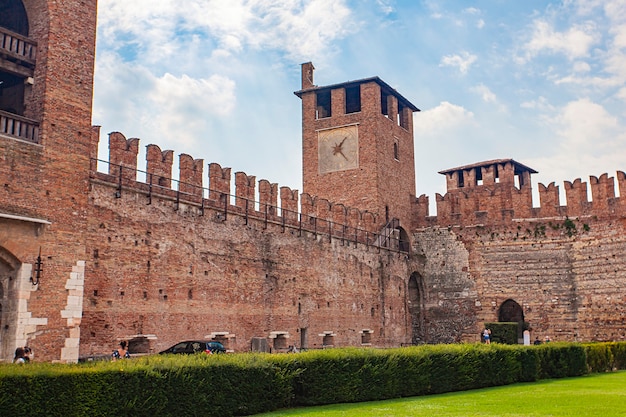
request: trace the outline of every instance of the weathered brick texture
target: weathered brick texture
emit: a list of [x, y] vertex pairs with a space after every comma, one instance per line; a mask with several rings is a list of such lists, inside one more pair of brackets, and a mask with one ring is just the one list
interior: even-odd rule
[[[413, 128], [411, 114], [418, 109], [377, 77], [323, 87], [313, 85], [313, 64], [302, 65], [302, 90], [296, 92], [302, 103], [303, 193], [247, 174], [211, 162], [205, 175], [203, 160], [180, 154], [178, 182], [171, 178], [174, 152], [149, 143], [144, 169], [137, 161], [140, 140], [116, 132], [109, 134], [109, 165], [101, 172], [96, 171], [100, 130], [91, 124], [96, 1], [23, 1], [31, 27], [27, 38], [37, 47], [32, 90], [22, 116], [34, 120], [41, 132], [36, 140], [25, 140], [12, 134], [0, 134], [0, 360], [11, 360], [15, 346], [32, 345], [38, 360], [73, 362], [80, 356], [107, 354], [124, 338], [144, 353], [156, 352], [180, 340], [193, 338], [222, 340], [232, 351], [248, 351], [256, 338], [266, 339], [274, 350], [281, 351], [292, 345], [319, 348], [329, 345], [389, 347], [410, 343], [475, 342], [484, 322], [503, 320], [515, 312], [536, 336], [548, 335], [557, 340], [625, 340], [626, 332], [626, 174], [591, 176], [588, 184], [579, 179], [564, 184], [566, 202], [559, 201], [559, 186], [538, 184], [539, 205], [532, 203], [531, 169], [513, 160], [494, 160], [444, 171], [448, 193], [436, 196], [437, 216], [428, 215], [429, 198], [415, 195]], [[344, 126], [357, 126], [358, 166], [323, 173], [319, 168], [318, 132]], [[40, 248], [43, 266], [36, 286], [36, 267]], [[148, 172], [146, 181], [138, 182], [137, 169]]]

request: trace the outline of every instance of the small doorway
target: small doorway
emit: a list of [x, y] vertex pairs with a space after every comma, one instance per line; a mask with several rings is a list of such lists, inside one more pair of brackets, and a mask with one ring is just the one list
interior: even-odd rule
[[517, 302], [511, 299], [509, 299], [502, 303], [499, 310], [498, 317], [499, 322], [518, 322], [518, 328], [517, 332], [518, 342], [523, 342], [523, 332], [525, 329], [526, 325], [525, 325], [523, 309]]
[[424, 308], [424, 281], [422, 276], [418, 272], [414, 272], [410, 277], [408, 284], [408, 308], [411, 318], [412, 335], [411, 344], [420, 344], [425, 343], [424, 318], [423, 314]]
[[307, 349], [308, 347], [308, 341], [307, 328], [301, 328], [300, 331], [300, 349]]

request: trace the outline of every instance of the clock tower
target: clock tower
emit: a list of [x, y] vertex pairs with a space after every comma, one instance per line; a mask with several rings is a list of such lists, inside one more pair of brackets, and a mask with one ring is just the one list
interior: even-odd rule
[[303, 192], [357, 209], [377, 213], [381, 228], [396, 218], [404, 229], [411, 229], [410, 217], [411, 202], [415, 197], [415, 174], [412, 114], [419, 109], [378, 77], [373, 77], [320, 87], [313, 84], [313, 66], [311, 62], [302, 64], [302, 88], [294, 93], [302, 99], [303, 183]]

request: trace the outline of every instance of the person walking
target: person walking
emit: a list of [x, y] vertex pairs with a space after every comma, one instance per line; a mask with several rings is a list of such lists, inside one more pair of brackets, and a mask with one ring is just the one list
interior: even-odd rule
[[487, 328], [486, 327], [483, 331], [483, 339], [485, 344], [490, 344], [491, 342], [491, 330]]

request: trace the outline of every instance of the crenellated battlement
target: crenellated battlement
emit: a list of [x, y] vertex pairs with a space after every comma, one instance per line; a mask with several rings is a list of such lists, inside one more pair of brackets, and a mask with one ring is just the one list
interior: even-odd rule
[[[179, 154], [179, 180], [173, 179], [174, 151], [162, 150], [158, 145], [150, 144], [146, 147], [146, 171], [138, 170], [139, 138], [126, 139], [122, 132], [109, 133], [109, 161], [96, 160], [99, 129], [96, 125], [93, 129], [92, 169], [91, 178], [101, 184], [110, 184], [112, 198], [120, 198], [127, 192], [144, 193], [148, 204], [152, 204], [153, 197], [173, 201], [176, 209], [182, 204], [196, 208], [203, 217], [210, 211], [214, 219], [225, 221], [229, 215], [242, 216], [247, 223], [254, 220], [283, 227], [339, 238], [352, 242], [378, 246], [379, 236], [384, 222], [376, 214], [339, 204], [285, 187], [281, 187], [265, 179], [257, 181], [256, 177], [240, 171], [234, 174], [234, 194], [231, 189], [231, 168], [226, 168], [217, 163], [209, 163], [208, 168], [208, 186], [204, 186], [204, 159], [195, 159], [189, 154]], [[108, 164], [107, 173], [96, 171], [97, 163]], [[385, 243], [387, 249], [399, 248], [398, 244]], [[144, 175], [145, 181], [140, 180]]]
[[429, 199], [424, 194], [415, 200], [413, 210], [416, 223], [419, 227], [434, 226], [459, 226], [505, 224], [513, 220], [564, 217], [592, 216], [603, 219], [626, 217], [626, 199], [621, 196], [626, 195], [626, 174], [621, 171], [617, 172], [617, 181], [621, 197], [615, 195], [615, 178], [605, 173], [599, 177], [591, 176], [589, 182], [591, 193], [591, 200], [589, 200], [587, 183], [579, 179], [564, 182], [565, 204], [560, 204], [559, 187], [553, 182], [547, 185], [538, 183], [539, 207], [533, 207], [530, 175], [537, 172], [511, 159], [503, 159], [483, 162], [439, 172], [446, 175], [448, 193], [444, 195], [436, 194], [437, 216], [428, 216]]

